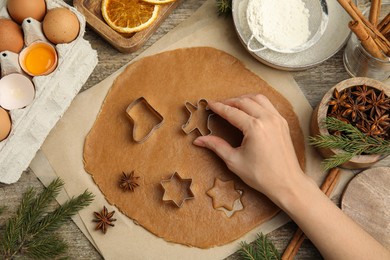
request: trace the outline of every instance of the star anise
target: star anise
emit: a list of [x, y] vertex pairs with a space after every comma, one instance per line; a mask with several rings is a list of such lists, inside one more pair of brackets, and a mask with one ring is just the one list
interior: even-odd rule
[[[359, 129], [364, 133], [371, 136], [388, 139], [390, 135], [390, 98], [385, 93], [367, 85], [360, 85], [356, 86], [353, 86], [344, 90], [339, 92], [335, 88], [331, 101], [329, 101], [329, 105], [328, 116], [334, 117], [344, 122], [351, 124]], [[343, 133], [335, 131], [330, 134], [339, 135]]]
[[363, 133], [367, 134], [367, 136], [370, 131], [370, 126], [369, 122], [366, 121], [368, 120], [360, 120], [360, 121], [356, 123], [356, 127]]
[[139, 186], [138, 182], [137, 182], [139, 178], [138, 176], [134, 176], [134, 171], [130, 172], [132, 173], [127, 174], [124, 172], [122, 172], [122, 175], [120, 179], [119, 185], [123, 190], [124, 191], [134, 191], [135, 188]]
[[342, 116], [345, 117], [350, 116], [352, 120], [352, 122], [356, 122], [358, 117], [360, 118], [364, 118], [364, 114], [363, 113], [366, 109], [367, 108], [363, 105], [361, 105], [356, 101], [358, 100], [354, 100], [351, 98], [348, 103], [345, 103], [344, 106], [345, 110], [343, 111]]
[[328, 103], [329, 106], [332, 106], [331, 111], [331, 112], [335, 112], [336, 111], [345, 104], [346, 101], [348, 97], [348, 94], [345, 92], [341, 93], [335, 88], [334, 90], [333, 97]]
[[341, 121], [346, 123], [350, 123], [349, 120], [342, 115], [343, 113], [343, 111], [339, 109], [338, 110], [332, 111], [327, 115], [333, 117]]
[[374, 90], [373, 93], [371, 95], [371, 99], [368, 100], [368, 102], [372, 107], [371, 106], [370, 117], [373, 118], [374, 118], [375, 114], [379, 116], [383, 113], [382, 110], [386, 110], [385, 111], [390, 109], [390, 99], [386, 97], [384, 91], [380, 91], [382, 92], [378, 95], [377, 95]]
[[351, 92], [352, 95], [356, 97], [356, 101], [359, 103], [366, 104], [370, 97], [374, 91], [372, 88], [368, 88], [367, 85], [364, 85], [360, 86], [356, 86], [356, 90]]
[[116, 219], [112, 218], [115, 212], [116, 211], [113, 211], [109, 213], [106, 207], [104, 206], [102, 211], [100, 213], [96, 212], [94, 212], [95, 218], [97, 218], [92, 221], [97, 222], [96, 228], [94, 229], [98, 230], [100, 229], [105, 234], [107, 230], [107, 227], [110, 226], [114, 227], [114, 225], [112, 222], [116, 221]]

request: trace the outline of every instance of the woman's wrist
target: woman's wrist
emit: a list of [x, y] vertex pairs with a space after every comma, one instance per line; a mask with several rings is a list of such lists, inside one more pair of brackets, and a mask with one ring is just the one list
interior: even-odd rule
[[282, 194], [277, 195], [274, 202], [285, 212], [290, 215], [295, 215], [296, 212], [301, 212], [308, 205], [310, 205], [312, 199], [314, 199], [315, 195], [321, 192], [319, 188], [315, 182], [308, 176], [302, 173], [294, 175], [294, 178], [290, 178], [287, 185], [283, 189]]

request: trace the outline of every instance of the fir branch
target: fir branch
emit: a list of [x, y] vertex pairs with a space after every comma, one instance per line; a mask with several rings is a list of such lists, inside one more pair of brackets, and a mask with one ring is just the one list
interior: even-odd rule
[[230, 14], [232, 10], [232, 0], [217, 0], [218, 14], [221, 15], [225, 14], [226, 15]]
[[324, 123], [324, 125], [328, 130], [335, 131], [342, 133], [341, 135], [319, 135], [309, 138], [309, 143], [319, 148], [340, 149], [342, 152], [324, 160], [323, 165], [324, 170], [328, 170], [349, 161], [354, 156], [365, 154], [369, 155], [371, 154], [390, 155], [390, 142], [386, 140], [375, 137], [368, 136], [361, 132], [358, 128], [332, 117], [327, 117]]
[[0, 242], [1, 246], [1, 253], [7, 256], [12, 256], [17, 249], [17, 243], [20, 237], [21, 229], [23, 222], [24, 218], [28, 213], [30, 206], [34, 200], [35, 192], [32, 188], [29, 188], [23, 196], [22, 200], [17, 211], [16, 216], [8, 220], [6, 224], [5, 231], [3, 238]]
[[66, 243], [62, 239], [57, 236], [53, 234], [43, 234], [42, 236], [38, 236], [32, 241], [30, 241], [24, 246], [28, 249], [25, 251], [26, 255], [34, 259], [51, 259], [66, 252], [68, 247]]
[[84, 193], [75, 198], [73, 197], [68, 201], [54, 211], [44, 216], [42, 220], [33, 228], [32, 233], [33, 235], [37, 235], [44, 231], [47, 232], [51, 232], [56, 230], [67, 220], [74, 215], [80, 210], [89, 205], [93, 200], [94, 195], [86, 190]]
[[45, 212], [50, 203], [55, 200], [55, 198], [59, 193], [64, 184], [61, 179], [57, 178], [48, 185], [47, 189], [42, 190], [42, 193], [37, 196], [34, 200], [23, 218], [23, 225], [21, 231], [22, 231], [21, 235], [21, 239], [23, 242], [26, 238], [26, 234], [29, 234], [32, 228], [39, 222], [41, 217]]
[[262, 233], [257, 235], [258, 236], [254, 243], [250, 244], [243, 242], [241, 244], [241, 249], [239, 250], [240, 254], [243, 258], [243, 259], [250, 260], [278, 260], [280, 259], [280, 255], [279, 253], [271, 241], [267, 239], [266, 235], [265, 237]]
[[14, 217], [10, 218], [6, 224], [5, 231], [0, 240], [0, 258], [11, 259], [16, 255], [25, 253], [29, 257], [42, 259], [53, 258], [65, 252], [67, 247], [66, 243], [56, 236], [52, 232], [59, 228], [67, 220], [77, 212], [91, 203], [93, 199], [93, 195], [87, 191], [75, 198], [71, 199], [64, 204], [52, 212], [47, 212], [48, 207], [58, 194], [64, 183], [59, 179], [55, 179], [44, 191], [37, 195], [33, 189], [29, 189], [23, 196], [21, 203]]
[[358, 154], [351, 153], [345, 152], [344, 153], [336, 154], [324, 160], [323, 159], [322, 166], [323, 170], [326, 171], [327, 171], [340, 165], [348, 161]]

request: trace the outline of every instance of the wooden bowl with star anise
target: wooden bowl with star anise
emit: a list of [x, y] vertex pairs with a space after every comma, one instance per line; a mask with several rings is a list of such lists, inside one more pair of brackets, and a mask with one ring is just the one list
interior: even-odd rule
[[[323, 97], [321, 101], [313, 112], [311, 123], [311, 136], [317, 136], [340, 135], [343, 133], [329, 131], [324, 123], [327, 117], [333, 117], [339, 120], [352, 125], [361, 131], [364, 135], [387, 140], [390, 140], [390, 88], [377, 80], [361, 77], [356, 77], [342, 81], [330, 89]], [[346, 162], [340, 165], [342, 167], [352, 169], [368, 168], [386, 156], [378, 154], [366, 154], [364, 153], [354, 156]], [[343, 153], [344, 150], [327, 148], [317, 148], [320, 153], [325, 159], [337, 154]]]

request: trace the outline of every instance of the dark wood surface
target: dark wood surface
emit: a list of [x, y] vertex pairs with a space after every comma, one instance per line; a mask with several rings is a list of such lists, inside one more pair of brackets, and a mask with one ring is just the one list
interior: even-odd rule
[[[97, 66], [82, 90], [88, 89], [107, 77], [138, 55], [192, 14], [206, 1], [204, 0], [183, 0], [179, 5], [161, 25], [144, 46], [140, 48], [137, 52], [129, 54], [120, 53], [88, 27], [84, 36], [98, 52], [99, 58], [99, 62]], [[313, 107], [318, 103], [325, 92], [337, 83], [349, 77], [344, 68], [342, 58], [342, 49], [337, 54], [317, 67], [299, 72], [293, 72], [292, 74], [310, 103]], [[33, 187], [40, 191], [44, 187], [29, 168], [17, 183], [10, 185], [6, 185], [0, 184], [0, 204], [7, 207], [6, 213], [0, 216], [0, 226], [14, 213], [24, 191], [29, 187]], [[69, 221], [58, 233], [69, 245], [68, 252], [70, 259], [100, 259], [102, 258], [77, 227], [72, 221]], [[268, 236], [275, 244], [278, 250], [282, 253], [296, 229], [295, 223], [290, 223], [270, 233]], [[309, 241], [305, 241], [298, 253], [295, 259], [322, 259], [316, 248]], [[229, 256], [229, 259], [238, 259], [237, 255]], [[67, 4], [72, 4], [72, 0], [66, 0]]]

